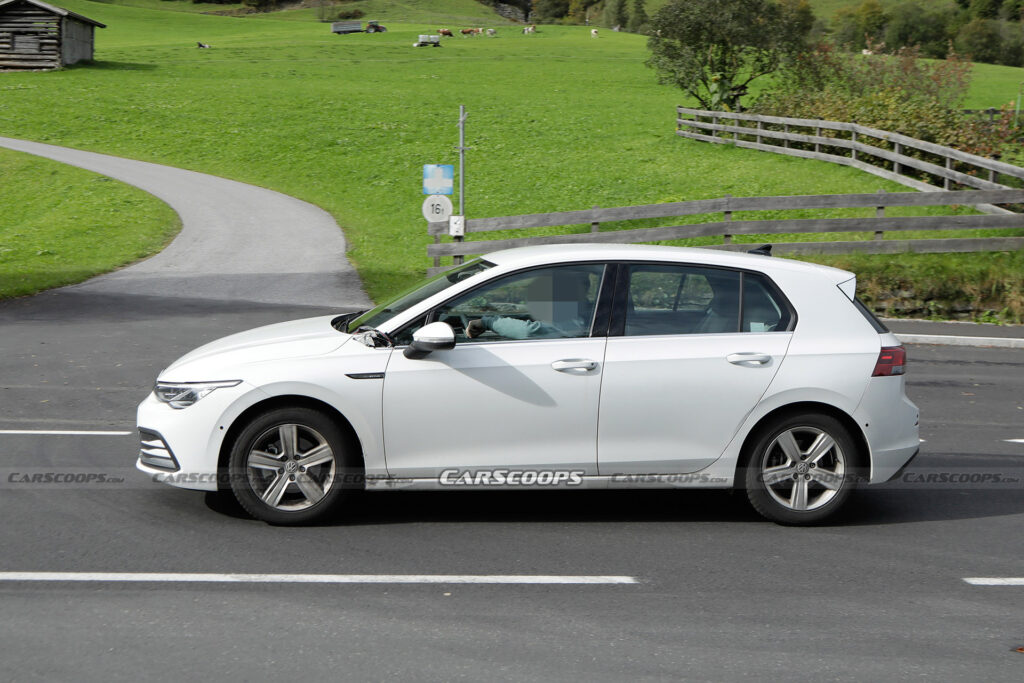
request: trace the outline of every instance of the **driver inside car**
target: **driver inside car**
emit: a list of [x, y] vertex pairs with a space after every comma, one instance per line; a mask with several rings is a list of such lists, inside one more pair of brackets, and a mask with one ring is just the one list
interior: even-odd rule
[[593, 304], [587, 300], [591, 283], [588, 274], [580, 272], [571, 273], [547, 273], [532, 280], [527, 287], [525, 306], [531, 319], [523, 319], [509, 316], [487, 315], [470, 321], [466, 326], [466, 335], [471, 339], [476, 338], [488, 331], [506, 339], [582, 337], [588, 335]]

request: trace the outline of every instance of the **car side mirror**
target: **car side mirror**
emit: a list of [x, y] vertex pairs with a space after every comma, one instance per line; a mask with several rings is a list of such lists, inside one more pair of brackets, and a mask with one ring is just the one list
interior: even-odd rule
[[455, 334], [453, 329], [447, 322], [433, 322], [413, 332], [413, 341], [403, 352], [408, 359], [420, 359], [435, 351], [452, 349], [455, 345]]

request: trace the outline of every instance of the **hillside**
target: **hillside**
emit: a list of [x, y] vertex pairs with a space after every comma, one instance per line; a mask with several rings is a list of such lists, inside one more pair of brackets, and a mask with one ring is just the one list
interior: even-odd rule
[[[593, 41], [584, 27], [545, 27], [534, 37], [499, 28], [498, 38], [448, 38], [441, 49], [414, 49], [414, 39], [440, 22], [439, 14], [416, 24], [388, 20], [388, 34], [334, 36], [325, 24], [283, 20], [277, 15], [237, 18], [152, 10], [79, 0], [67, 0], [66, 7], [109, 25], [97, 33], [97, 63], [56, 72], [3, 74], [0, 134], [94, 150], [194, 169], [277, 189], [328, 209], [345, 229], [355, 261], [372, 297], [378, 299], [420, 276], [427, 265], [425, 224], [420, 214], [422, 163], [454, 163], [458, 104], [468, 108], [467, 214], [482, 216], [739, 195], [869, 192], [900, 187], [847, 168], [682, 140], [674, 135], [673, 106], [683, 101], [678, 91], [659, 85], [645, 64], [644, 37], [610, 32]], [[461, 11], [469, 0], [431, 4], [445, 12]], [[195, 49], [197, 40], [213, 45], [208, 51]], [[404, 0], [405, 7], [427, 6]]]

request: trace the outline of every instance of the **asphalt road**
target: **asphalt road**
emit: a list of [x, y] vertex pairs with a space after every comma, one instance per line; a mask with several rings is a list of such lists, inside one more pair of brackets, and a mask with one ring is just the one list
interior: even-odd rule
[[[319, 528], [275, 528], [245, 518], [229, 500], [149, 482], [135, 470], [136, 436], [0, 435], [1, 571], [415, 574], [594, 574], [636, 576], [638, 584], [603, 586], [443, 585], [260, 585], [0, 582], [0, 678], [7, 680], [137, 680], [161, 678], [252, 680], [281, 676], [349, 680], [400, 676], [417, 680], [498, 679], [882, 680], [896, 678], [1017, 681], [1024, 676], [1024, 588], [968, 585], [964, 577], [1024, 577], [1024, 491], [1020, 483], [932, 484], [904, 481], [860, 493], [849, 515], [829, 528], [785, 528], [759, 520], [740, 497], [718, 492], [382, 493], [365, 495], [347, 522]], [[333, 309], [79, 292], [71, 289], [0, 304], [0, 430], [132, 430], [134, 410], [162, 366], [202, 342], [255, 325], [327, 312]], [[916, 471], [995, 473], [1023, 478], [1024, 444], [1005, 441], [1024, 438], [1024, 350], [915, 346], [910, 348], [910, 393], [922, 410], [923, 455], [914, 463]], [[12, 472], [103, 472], [124, 482], [88, 485], [26, 484], [9, 481]]]

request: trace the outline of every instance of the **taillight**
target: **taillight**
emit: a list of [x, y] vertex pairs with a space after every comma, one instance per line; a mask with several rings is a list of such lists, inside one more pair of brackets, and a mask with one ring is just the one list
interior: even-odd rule
[[906, 358], [906, 351], [904, 346], [897, 346], [893, 347], [882, 347], [879, 354], [872, 376], [888, 376], [901, 375], [905, 374]]

